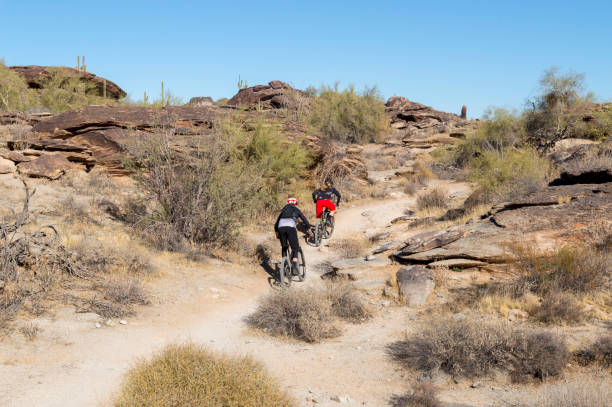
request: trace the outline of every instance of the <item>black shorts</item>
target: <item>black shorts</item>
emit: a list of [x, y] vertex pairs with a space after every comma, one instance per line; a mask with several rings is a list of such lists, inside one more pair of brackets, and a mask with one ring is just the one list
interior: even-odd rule
[[297, 255], [297, 253], [300, 249], [298, 237], [296, 228], [292, 227], [279, 227], [278, 229], [280, 242], [282, 247], [282, 254], [285, 255], [287, 249], [290, 245], [292, 252], [292, 257]]

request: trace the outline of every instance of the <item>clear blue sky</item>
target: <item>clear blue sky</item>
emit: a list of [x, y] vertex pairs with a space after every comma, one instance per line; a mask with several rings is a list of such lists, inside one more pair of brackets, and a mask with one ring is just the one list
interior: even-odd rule
[[0, 54], [8, 65], [76, 65], [76, 55], [86, 55], [87, 70], [115, 81], [135, 99], [142, 98], [143, 91], [157, 95], [161, 79], [176, 94], [188, 100], [192, 96], [230, 97], [235, 93], [238, 74], [252, 85], [279, 79], [301, 88], [340, 81], [341, 85], [377, 85], [384, 97], [399, 95], [448, 111], [458, 112], [462, 104], [467, 104], [470, 117], [479, 117], [488, 105], [522, 108], [526, 98], [537, 90], [537, 80], [543, 71], [553, 65], [586, 74], [587, 87], [603, 100], [612, 99], [612, 2], [608, 1], [404, 1], [181, 1], [100, 1], [0, 0]]

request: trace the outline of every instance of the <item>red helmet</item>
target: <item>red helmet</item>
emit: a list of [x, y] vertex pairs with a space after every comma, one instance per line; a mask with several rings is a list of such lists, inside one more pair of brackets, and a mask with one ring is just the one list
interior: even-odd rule
[[287, 204], [297, 205], [298, 203], [298, 202], [297, 198], [288, 198], [287, 202], [289, 203]]

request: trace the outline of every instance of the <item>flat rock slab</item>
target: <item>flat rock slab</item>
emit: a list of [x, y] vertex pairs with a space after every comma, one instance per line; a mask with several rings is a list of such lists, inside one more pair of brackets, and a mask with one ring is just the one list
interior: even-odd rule
[[12, 161], [16, 163], [31, 161], [33, 159], [30, 157], [28, 157], [16, 151], [13, 151], [4, 149], [0, 149], [0, 157], [4, 158], [4, 159]]
[[510, 256], [506, 252], [504, 248], [506, 244], [513, 240], [509, 237], [504, 238], [500, 235], [490, 234], [475, 234], [454, 242], [446, 246], [433, 249], [428, 251], [405, 255], [400, 253], [395, 255], [401, 260], [417, 263], [430, 263], [436, 261], [461, 258], [466, 259], [477, 260], [489, 263], [504, 263], [510, 260]]
[[72, 168], [72, 164], [63, 156], [59, 154], [44, 154], [39, 157], [31, 161], [21, 163], [17, 166], [19, 173], [37, 178], [47, 178], [53, 180], [60, 178], [65, 172]]
[[477, 260], [464, 259], [458, 258], [460, 259], [454, 258], [456, 259], [451, 259], [436, 261], [428, 264], [429, 267], [437, 267], [460, 268], [466, 268], [483, 266], [487, 266], [488, 263]]
[[400, 240], [394, 240], [396, 241], [392, 241], [386, 242], [382, 244], [371, 253], [376, 254], [374, 255], [381, 253], [391, 250], [395, 250], [402, 246], [404, 242]]
[[414, 236], [406, 242], [406, 244], [399, 252], [400, 254], [405, 255], [427, 251], [449, 244], [459, 239], [465, 235], [465, 230], [455, 227], [440, 231], [426, 232]]
[[412, 306], [423, 305], [430, 294], [435, 288], [435, 284], [432, 271], [422, 266], [412, 266], [408, 267], [402, 267], [396, 274], [396, 278], [400, 297], [402, 297], [407, 305]]

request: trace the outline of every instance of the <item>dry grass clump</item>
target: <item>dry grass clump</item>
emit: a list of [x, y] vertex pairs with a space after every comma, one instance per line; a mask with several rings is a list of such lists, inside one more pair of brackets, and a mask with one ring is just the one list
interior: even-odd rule
[[19, 330], [22, 334], [28, 341], [32, 341], [36, 339], [41, 331], [37, 324], [32, 323], [28, 323], [20, 328]]
[[329, 247], [333, 249], [338, 253], [341, 258], [355, 258], [359, 257], [363, 255], [367, 247], [367, 240], [363, 238], [358, 238], [354, 237], [352, 238], [348, 238], [333, 240], [329, 242]]
[[447, 192], [440, 188], [435, 188], [431, 190], [431, 191], [418, 196], [417, 199], [417, 209], [422, 211], [423, 210], [427, 210], [445, 208], [447, 207]]
[[126, 375], [118, 395], [112, 404], [117, 407], [167, 407], [174, 406], [189, 407], [212, 406], [241, 407], [288, 407], [296, 405], [282, 390], [261, 364], [249, 357], [231, 357], [214, 353], [199, 345], [194, 344], [169, 345], [149, 360], [140, 360]]
[[453, 376], [480, 377], [496, 370], [508, 370], [515, 381], [521, 381], [533, 377], [541, 379], [560, 374], [568, 358], [566, 343], [559, 337], [546, 331], [516, 329], [504, 324], [469, 320], [457, 321], [453, 319], [429, 321], [419, 334], [405, 340], [392, 343], [388, 348], [389, 355], [406, 367], [432, 373], [439, 369]]
[[352, 288], [333, 284], [323, 289], [318, 289], [310, 287], [293, 290], [284, 290], [275, 292], [262, 299], [256, 311], [246, 318], [247, 324], [252, 327], [274, 335], [290, 336], [308, 342], [319, 342], [323, 340], [339, 336], [342, 332], [338, 325], [338, 318], [353, 322], [360, 322], [370, 317], [370, 313]]
[[[551, 253], [543, 254], [530, 248], [515, 247], [514, 251], [518, 261], [517, 265], [519, 272], [518, 277], [508, 281], [494, 283], [481, 288], [478, 302], [480, 306], [494, 303], [501, 304], [512, 304], [514, 308], [524, 309], [541, 322], [554, 324], [577, 323], [583, 320], [585, 316], [582, 304], [586, 298], [606, 296], [607, 289], [610, 285], [612, 257], [607, 247], [602, 249], [587, 247], [566, 247]], [[534, 296], [541, 298], [541, 302], [535, 305], [531, 303]]]
[[437, 390], [431, 382], [417, 382], [412, 387], [411, 392], [401, 396], [392, 396], [390, 403], [392, 407], [441, 407], [442, 405], [437, 396]]
[[581, 365], [588, 365], [592, 363], [598, 363], [608, 368], [612, 367], [612, 333], [601, 337], [590, 345], [583, 349], [576, 351], [574, 355], [575, 357]]
[[585, 316], [583, 308], [581, 304], [577, 302], [575, 298], [570, 294], [562, 292], [555, 292], [547, 295], [543, 298], [540, 305], [535, 309], [534, 318], [541, 322], [549, 324], [558, 324], [560, 325], [564, 323], [575, 324], [581, 322]]
[[91, 272], [95, 274], [104, 273], [118, 272], [130, 274], [143, 274], [151, 272], [152, 266], [148, 258], [131, 245], [113, 246], [106, 245], [91, 236], [83, 236], [71, 249], [81, 260], [85, 267]]
[[612, 386], [609, 380], [604, 379], [598, 380], [591, 377], [582, 377], [567, 383], [558, 383], [546, 385], [542, 387], [538, 390], [539, 396], [537, 402], [531, 405], [538, 407], [609, 407], [612, 396]]
[[104, 299], [93, 298], [87, 301], [88, 308], [92, 311], [105, 318], [118, 318], [135, 314], [134, 305], [145, 305], [149, 303], [148, 299], [148, 295], [140, 280], [132, 277], [122, 278], [115, 277], [96, 285], [96, 290], [100, 292]]

